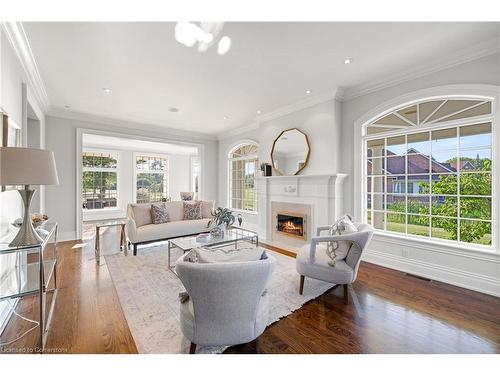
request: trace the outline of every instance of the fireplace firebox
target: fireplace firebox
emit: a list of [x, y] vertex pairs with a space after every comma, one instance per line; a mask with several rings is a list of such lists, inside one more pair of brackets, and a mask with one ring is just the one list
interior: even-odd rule
[[290, 214], [278, 213], [276, 217], [277, 219], [277, 223], [276, 228], [277, 232], [292, 236], [299, 237], [305, 239], [305, 235], [306, 221], [304, 216], [297, 216]]

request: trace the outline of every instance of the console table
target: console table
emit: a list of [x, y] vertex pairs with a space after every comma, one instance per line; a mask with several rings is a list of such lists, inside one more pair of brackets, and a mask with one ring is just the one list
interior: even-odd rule
[[[38, 295], [39, 307], [39, 347], [35, 348], [35, 352], [44, 353], [49, 324], [51, 320], [57, 293], [57, 261], [58, 257], [57, 240], [58, 223], [48, 221], [35, 228], [42, 240], [42, 244], [16, 247], [9, 246], [10, 241], [16, 236], [17, 230], [13, 231], [0, 240], [0, 262], [12, 263], [12, 268], [8, 274], [0, 283], [0, 301], [16, 299], [31, 295]], [[48, 312], [46, 304], [48, 293], [53, 293]], [[49, 289], [50, 282], [53, 281], [53, 287]], [[1, 340], [3, 341], [15, 341], [15, 339]]]

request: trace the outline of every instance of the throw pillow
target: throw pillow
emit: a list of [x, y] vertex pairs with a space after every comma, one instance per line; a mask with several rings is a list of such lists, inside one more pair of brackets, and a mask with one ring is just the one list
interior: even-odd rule
[[183, 212], [184, 210], [183, 220], [191, 220], [202, 219], [202, 202], [200, 201], [184, 201], [183, 204]]
[[194, 193], [192, 192], [180, 192], [180, 196], [182, 201], [192, 201], [194, 196]]
[[206, 248], [197, 248], [196, 250], [198, 263], [216, 263], [239, 262], [244, 262], [255, 261], [267, 258], [267, 256], [264, 249], [256, 247], [242, 248], [234, 249], [231, 245], [229, 249], [221, 248], [214, 249]]
[[166, 205], [163, 203], [155, 203], [151, 205], [151, 215], [153, 224], [160, 224], [169, 222], [169, 214]]
[[[345, 241], [328, 241], [327, 244], [326, 253], [332, 260], [327, 263], [331, 266], [334, 267], [337, 260], [343, 260], [347, 255], [350, 249], [351, 245], [350, 243], [345, 243]], [[341, 235], [341, 234], [357, 232], [357, 228], [352, 221], [352, 215], [346, 214], [339, 219], [330, 227], [329, 234], [332, 235]]]

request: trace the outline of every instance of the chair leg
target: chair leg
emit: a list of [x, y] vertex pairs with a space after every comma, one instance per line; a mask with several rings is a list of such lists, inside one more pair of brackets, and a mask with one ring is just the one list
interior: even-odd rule
[[300, 281], [299, 294], [301, 295], [303, 294], [303, 290], [304, 286], [305, 276], [303, 275], [300, 276]]
[[137, 256], [137, 244], [133, 244], [133, 255], [136, 256]]
[[349, 304], [349, 299], [348, 284], [343, 284], [344, 300], [344, 304], [347, 305]]
[[195, 354], [196, 352], [196, 350], [197, 344], [196, 344], [192, 342], [191, 341], [189, 354]]

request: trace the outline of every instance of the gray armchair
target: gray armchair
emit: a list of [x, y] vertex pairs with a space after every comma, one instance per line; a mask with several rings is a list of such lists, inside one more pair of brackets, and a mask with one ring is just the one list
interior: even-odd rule
[[181, 304], [180, 309], [181, 330], [186, 338], [191, 341], [190, 354], [195, 353], [197, 344], [207, 346], [228, 346], [251, 342], [261, 335], [268, 323], [269, 301], [269, 296], [266, 290], [266, 286], [275, 266], [276, 260], [271, 255], [266, 255], [265, 259], [255, 261], [243, 262], [213, 263], [193, 263], [185, 261], [181, 258], [176, 265], [176, 271], [190, 298]]
[[[306, 276], [312, 278], [335, 284], [342, 284], [344, 288], [344, 302], [348, 304], [348, 285], [354, 282], [356, 278], [362, 253], [366, 248], [373, 235], [373, 227], [367, 224], [355, 223], [358, 230], [357, 232], [338, 235], [321, 236], [321, 232], [329, 229], [329, 226], [321, 227], [317, 227], [317, 236], [311, 239], [311, 244], [302, 248], [299, 253], [296, 260], [296, 267], [297, 271], [300, 275], [300, 282], [299, 293], [303, 295], [304, 282]], [[327, 241], [338, 241], [339, 245], [337, 251], [337, 256], [335, 266], [332, 266], [327, 263], [332, 259], [326, 254]]]

